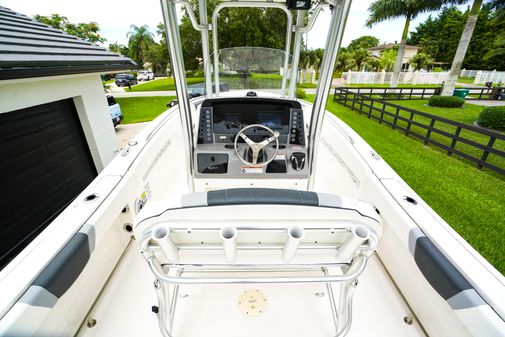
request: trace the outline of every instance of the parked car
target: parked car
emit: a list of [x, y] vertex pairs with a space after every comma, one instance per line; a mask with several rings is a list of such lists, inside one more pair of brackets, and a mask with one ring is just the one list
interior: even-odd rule
[[138, 82], [134, 75], [133, 74], [129, 74], [124, 73], [120, 74], [117, 74], [115, 77], [115, 84], [119, 87], [124, 86], [128, 86], [128, 82], [131, 85], [137, 84]]
[[144, 81], [153, 80], [155, 77], [154, 73], [150, 71], [144, 70], [140, 70], [142, 71], [138, 71], [137, 75], [137, 79], [140, 83], [140, 81]]
[[112, 95], [108, 94], [106, 94], [106, 96], [108, 104], [108, 108], [111, 115], [112, 121], [115, 128], [118, 124], [120, 124], [124, 117], [121, 111], [120, 105], [119, 104]]

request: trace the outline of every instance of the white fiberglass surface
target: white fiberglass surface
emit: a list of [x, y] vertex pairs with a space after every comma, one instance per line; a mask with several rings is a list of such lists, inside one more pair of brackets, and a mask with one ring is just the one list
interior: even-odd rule
[[[304, 284], [302, 285], [231, 285], [181, 286], [176, 307], [174, 337], [222, 337], [251, 336], [277, 337], [288, 336], [327, 337], [334, 336], [333, 324], [326, 285]], [[153, 284], [153, 277], [145, 262], [139, 253], [136, 242], [132, 242], [119, 266], [111, 278], [88, 317], [96, 319], [96, 325], [90, 328], [84, 323], [77, 336], [81, 337], [102, 336], [154, 336], [161, 336], [156, 317], [151, 311], [151, 306], [157, 305]], [[404, 322], [404, 317], [411, 313], [377, 257], [372, 257], [367, 268], [361, 277], [354, 296], [353, 315], [353, 323], [348, 336], [425, 336], [416, 321], [409, 325]], [[257, 316], [248, 316], [241, 311], [238, 302], [241, 294], [251, 289], [260, 291], [267, 300], [267, 305], [263, 313]]]

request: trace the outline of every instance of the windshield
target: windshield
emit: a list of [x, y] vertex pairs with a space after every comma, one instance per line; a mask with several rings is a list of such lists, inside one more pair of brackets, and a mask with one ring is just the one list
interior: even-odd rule
[[[253, 47], [237, 47], [222, 49], [217, 52], [217, 60], [219, 76], [219, 80], [221, 91], [224, 88], [230, 91], [237, 90], [257, 90], [266, 91], [283, 96], [287, 94], [287, 90], [289, 87], [289, 79], [291, 72], [291, 55], [281, 50], [267, 48]], [[213, 53], [210, 58], [211, 63], [209, 71], [211, 72], [213, 84], [216, 80], [214, 64], [215, 56]]]

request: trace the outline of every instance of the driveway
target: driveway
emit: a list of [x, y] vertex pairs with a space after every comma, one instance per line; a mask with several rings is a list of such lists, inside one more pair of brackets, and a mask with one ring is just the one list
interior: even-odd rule
[[124, 148], [130, 140], [136, 136], [139, 132], [147, 126], [151, 122], [146, 122], [142, 123], [126, 124], [121, 124], [116, 126], [115, 130], [119, 149]]

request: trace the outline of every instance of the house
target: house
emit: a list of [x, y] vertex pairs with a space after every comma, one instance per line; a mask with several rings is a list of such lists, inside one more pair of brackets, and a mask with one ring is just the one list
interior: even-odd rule
[[124, 71], [138, 67], [132, 60], [38, 22], [26, 16], [0, 6], [0, 187], [3, 197], [0, 207], [2, 218], [0, 228], [2, 243], [0, 250], [0, 269], [22, 249], [84, 189], [113, 158], [117, 152], [116, 137], [99, 73]]
[[[402, 63], [402, 70], [406, 71], [409, 69], [410, 63], [409, 63], [412, 58], [413, 57], [418, 53], [419, 49], [420, 48], [416, 46], [406, 45], [405, 50], [405, 52]], [[399, 44], [390, 43], [388, 44], [383, 44], [376, 47], [368, 48], [367, 50], [371, 52], [373, 57], [379, 58], [382, 51], [387, 49], [398, 48]]]

